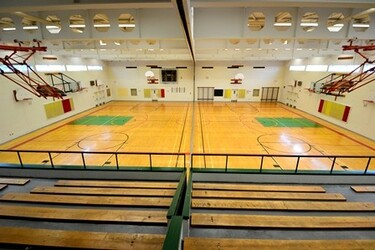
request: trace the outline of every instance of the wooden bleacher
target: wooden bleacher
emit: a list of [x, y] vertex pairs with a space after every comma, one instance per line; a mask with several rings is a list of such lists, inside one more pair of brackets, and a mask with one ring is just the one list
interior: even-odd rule
[[326, 229], [345, 229], [370, 228], [375, 229], [375, 217], [359, 216], [297, 216], [265, 215], [231, 214], [193, 213], [191, 217], [191, 226], [208, 226], [243, 228], [290, 228], [309, 229], [313, 228]]
[[109, 196], [138, 196], [171, 197], [174, 195], [175, 191], [174, 189], [167, 189], [145, 188], [139, 188], [135, 189], [129, 188], [98, 188], [76, 187], [69, 187], [60, 186], [56, 187], [36, 187], [29, 192], [39, 194], [50, 194], [79, 195], [93, 195], [102, 196], [100, 195]]
[[0, 197], [0, 201], [37, 203], [58, 204], [81, 205], [113, 206], [126, 206], [149, 207], [164, 207], [166, 208], [170, 206], [172, 198], [157, 197], [129, 197], [107, 196], [99, 196], [69, 195], [61, 195], [39, 194], [15, 193], [8, 193]]
[[179, 183], [175, 182], [165, 182], [143, 181], [100, 181], [94, 180], [96, 181], [78, 180], [60, 180], [54, 185], [57, 186], [61, 186], [84, 187], [101, 187], [124, 188], [154, 188], [171, 189], [175, 189]]
[[200, 238], [188, 237], [184, 239], [184, 250], [218, 249], [222, 250], [231, 249], [245, 249], [268, 250], [273, 250], [277, 249], [288, 250], [352, 250], [356, 249], [361, 250], [373, 250], [375, 245], [375, 240], [277, 240], [247, 239], [233, 239], [211, 238]]
[[7, 186], [7, 184], [0, 184], [0, 192], [3, 188], [4, 190]]
[[30, 181], [29, 179], [10, 178], [0, 178], [0, 184], [17, 185], [24, 185]]
[[248, 191], [261, 191], [268, 192], [266, 191], [273, 192], [301, 192], [322, 193], [327, 192], [321, 186], [309, 185], [279, 185], [257, 184], [241, 184], [219, 183], [193, 183], [193, 189], [196, 190], [200, 189], [213, 190], [225, 190]]
[[165, 235], [153, 234], [135, 234], [121, 233], [99, 232], [72, 231], [68, 230], [59, 230], [43, 229], [20, 227], [0, 227], [0, 243], [29, 246], [28, 245], [43, 247], [59, 247], [79, 249], [137, 249], [141, 250], [158, 249], [162, 249], [164, 239]]
[[[153, 181], [111, 181], [61, 180], [54, 183], [54, 186], [37, 186], [28, 193], [24, 192], [5, 192], [0, 198], [0, 219], [19, 221], [40, 222], [48, 222], [54, 225], [53, 229], [38, 228], [38, 226], [20, 227], [6, 226], [0, 227], [0, 249], [3, 244], [30, 246], [99, 249], [162, 249], [165, 235], [159, 232], [163, 228], [167, 229], [167, 212], [177, 188], [178, 182]], [[158, 227], [159, 233], [123, 233], [100, 232], [101, 224], [110, 225], [135, 226], [151, 231]], [[96, 232], [60, 230], [60, 223], [65, 224], [71, 222], [90, 225], [97, 228]], [[118, 209], [119, 206], [127, 208]]]
[[162, 224], [167, 225], [166, 211], [148, 210], [124, 210], [126, 209], [118, 210], [91, 209], [63, 208], [51, 207], [29, 206], [22, 206], [0, 205], [0, 217], [13, 218], [33, 219], [44, 220], [78, 221], [85, 222], [96, 222], [133, 223]]
[[375, 193], [375, 186], [351, 186], [351, 189], [358, 193]]
[[337, 202], [331, 201], [327, 202], [315, 201], [286, 201], [264, 200], [261, 201], [257, 200], [249, 200], [227, 199], [192, 199], [192, 208], [230, 209], [235, 209], [258, 210], [268, 210], [279, 211], [283, 210], [290, 211], [358, 211], [375, 211], [375, 203], [369, 202]]
[[[322, 186], [308, 185], [283, 185], [222, 183], [200, 182], [195, 183], [193, 178], [190, 221], [190, 232], [194, 237], [188, 236], [184, 238], [184, 250], [213, 249], [243, 249], [272, 250], [276, 249], [311, 250], [324, 250], [333, 249], [348, 250], [356, 249], [369, 250], [375, 249], [375, 239], [364, 240], [367, 236], [362, 236], [358, 239], [343, 240], [335, 238], [331, 239], [311, 239], [310, 233], [327, 230], [332, 232], [349, 230], [370, 232], [375, 229], [375, 202], [350, 201], [341, 193], [329, 193]], [[276, 234], [283, 235], [284, 229], [287, 233], [293, 230], [297, 230], [305, 235], [306, 239], [302, 240], [298, 237], [292, 240], [289, 234], [287, 239], [251, 239], [251, 232], [257, 230], [263, 234], [267, 235], [267, 230], [278, 230]], [[242, 232], [239, 237], [235, 235], [238, 230]], [[243, 234], [247, 235], [245, 240], [240, 238]], [[206, 230], [210, 231], [205, 235]]]
[[254, 192], [244, 191], [233, 191], [227, 192], [229, 191], [215, 190], [195, 190], [191, 193], [193, 198], [227, 198], [236, 199], [234, 198], [243, 199], [248, 199], [271, 200], [303, 200], [336, 201], [345, 201], [346, 199], [342, 194], [334, 193], [309, 193], [303, 192], [304, 193], [281, 192], [273, 192], [269, 191], [269, 192], [258, 191]]

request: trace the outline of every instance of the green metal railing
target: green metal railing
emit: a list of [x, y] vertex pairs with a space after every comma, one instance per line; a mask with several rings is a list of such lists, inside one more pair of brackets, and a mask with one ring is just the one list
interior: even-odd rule
[[[98, 166], [102, 167], [103, 165], [87, 165], [87, 157], [94, 155], [107, 155], [115, 160], [114, 168], [120, 171], [120, 167], [132, 167], [135, 165], [126, 165], [120, 164], [119, 159], [120, 156], [125, 156], [129, 158], [133, 156], [141, 156], [146, 159], [147, 165], [142, 167], [152, 170], [156, 167], [158, 168], [166, 165], [162, 164], [156, 166], [154, 162], [154, 158], [160, 156], [171, 157], [175, 158], [169, 161], [173, 166], [173, 168], [179, 168], [178, 164], [181, 160], [181, 168], [186, 169], [186, 153], [153, 152], [114, 152], [92, 151], [68, 151], [50, 150], [46, 151], [34, 150], [0, 150], [0, 165], [3, 167], [16, 167], [18, 166], [22, 168], [32, 167], [37, 168], [67, 168], [76, 167], [86, 169], [94, 166]], [[61, 155], [80, 155], [80, 163], [76, 165], [61, 164], [57, 164], [55, 158]], [[45, 155], [47, 159], [48, 164], [44, 165], [37, 162], [32, 162], [32, 160], [25, 160], [27, 154], [33, 154], [34, 159], [36, 155]], [[109, 166], [103, 166], [106, 167], [111, 167]]]
[[[316, 174], [375, 174], [375, 156], [364, 156], [342, 155], [292, 155], [270, 154], [227, 154], [205, 153], [193, 153], [191, 156], [191, 169], [194, 171], [210, 171], [233, 172], [239, 172], [274, 173], [284, 174], [282, 173], [305, 174], [303, 173]], [[236, 167], [235, 164], [229, 164], [230, 160], [234, 160], [237, 158], [245, 158], [248, 162], [244, 168]], [[363, 169], [361, 170], [350, 170], [348, 166], [344, 166], [349, 170], [339, 168], [338, 160], [346, 161], [350, 160], [356, 162], [349, 165], [353, 165], [353, 169]], [[313, 170], [317, 168], [306, 166], [313, 163], [307, 163], [305, 162], [303, 167], [301, 167], [301, 160], [309, 160], [315, 164], [318, 165], [320, 170]], [[212, 167], [207, 167], [208, 158], [214, 162], [216, 157], [216, 161], [222, 163], [221, 166], [217, 163]], [[266, 158], [280, 168], [279, 169], [275, 169], [265, 164]], [[288, 165], [288, 169], [281, 169], [282, 164], [276, 164], [279, 160], [288, 160], [288, 163], [284, 162], [284, 165]], [[319, 161], [325, 161], [326, 165], [324, 169], [321, 163], [319, 166]], [[357, 167], [360, 163], [361, 160], [362, 168]], [[196, 164], [197, 158], [201, 158], [198, 164], [197, 162]], [[260, 162], [257, 166], [254, 162]], [[221, 157], [221, 161], [217, 159]]]

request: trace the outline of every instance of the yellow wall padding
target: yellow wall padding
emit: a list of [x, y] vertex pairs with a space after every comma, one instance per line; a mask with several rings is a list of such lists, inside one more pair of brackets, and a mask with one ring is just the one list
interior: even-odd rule
[[230, 89], [225, 89], [224, 98], [228, 98], [227, 99], [231, 98], [232, 90]]
[[44, 106], [47, 119], [55, 117], [60, 115], [64, 113], [63, 106], [62, 107], [62, 102], [61, 100], [45, 104]]
[[151, 98], [151, 89], [144, 89], [144, 98]]
[[239, 91], [238, 98], [243, 99], [244, 99], [246, 94], [246, 90], [244, 89], [239, 89]]

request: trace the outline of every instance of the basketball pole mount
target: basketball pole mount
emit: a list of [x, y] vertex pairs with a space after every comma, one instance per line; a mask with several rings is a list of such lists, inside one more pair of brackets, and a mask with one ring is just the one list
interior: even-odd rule
[[[0, 63], [10, 70], [6, 72], [2, 69], [0, 69], [0, 74], [21, 87], [27, 91], [39, 97], [45, 97], [43, 98], [51, 97], [61, 99], [65, 96], [64, 92], [56, 88], [49, 85], [27, 62], [36, 52], [43, 52], [47, 51], [47, 47], [41, 46], [41, 42], [35, 39], [33, 40], [34, 46], [23, 46], [23, 42], [15, 40], [13, 41], [18, 44], [18, 46], [6, 45], [0, 45], [0, 50], [7, 51], [11, 53], [0, 57]], [[26, 72], [23, 72], [17, 68], [17, 65], [26, 66]]]
[[[345, 51], [352, 50], [366, 60], [358, 66], [358, 67], [347, 74], [342, 75], [341, 79], [336, 80], [336, 79], [323, 85], [320, 93], [328, 94], [326, 95], [343, 96], [342, 93], [349, 93], [374, 81], [375, 81], [375, 78], [371, 77], [375, 74], [375, 66], [372, 67], [366, 70], [364, 69], [366, 64], [374, 64], [375, 60], [370, 60], [367, 56], [363, 54], [363, 51], [371, 51], [375, 50], [375, 45], [371, 44], [372, 45], [353, 45], [353, 40], [349, 40], [349, 45], [342, 46], [344, 52]], [[355, 72], [359, 70], [358, 74]]]

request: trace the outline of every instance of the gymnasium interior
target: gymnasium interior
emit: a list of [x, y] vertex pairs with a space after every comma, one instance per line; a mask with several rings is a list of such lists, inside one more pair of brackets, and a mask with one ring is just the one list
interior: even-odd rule
[[260, 249], [341, 249], [375, 249], [375, 0], [262, 0], [106, 0], [19, 0], [1, 2], [0, 10], [0, 249]]

